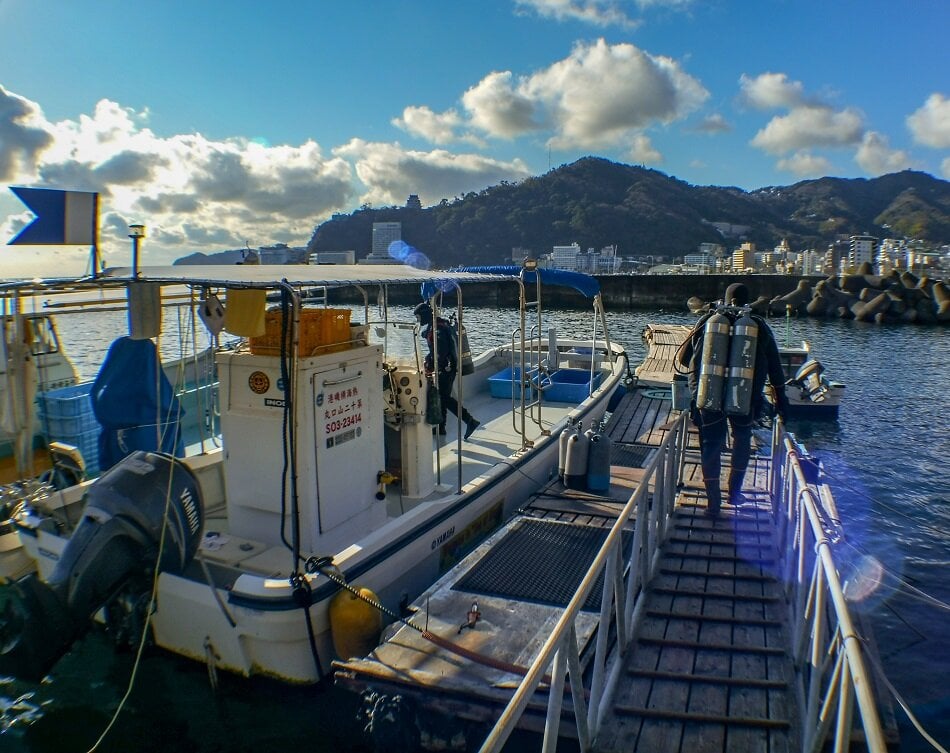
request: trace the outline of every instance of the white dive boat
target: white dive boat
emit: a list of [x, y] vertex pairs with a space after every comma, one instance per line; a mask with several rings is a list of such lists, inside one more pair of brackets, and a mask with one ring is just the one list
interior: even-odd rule
[[803, 340], [799, 346], [779, 345], [779, 354], [786, 377], [786, 395], [788, 399], [790, 417], [808, 419], [836, 419], [846, 384], [826, 379], [824, 366], [811, 354], [809, 344]]
[[[329, 615], [341, 581], [371, 590], [387, 609], [398, 612], [514, 512], [532, 492], [557, 473], [558, 435], [570, 421], [588, 426], [603, 419], [610, 397], [630, 370], [622, 346], [610, 341], [596, 280], [583, 275], [519, 269], [435, 273], [399, 266], [221, 266], [144, 269], [132, 280], [127, 268], [84, 284], [120, 288], [144, 283], [226, 294], [225, 321], [246, 319], [258, 292], [262, 311], [267, 292], [280, 293], [280, 311], [267, 314], [279, 332], [217, 354], [223, 447], [181, 459], [157, 452], [134, 452], [98, 478], [47, 497], [41, 509], [22, 504], [13, 521], [21, 540], [37, 563], [39, 573], [7, 585], [0, 599], [0, 672], [25, 676], [43, 674], [88, 626], [94, 614], [120, 639], [136, 640], [148, 620], [152, 639], [161, 648], [243, 675], [263, 674], [298, 684], [318, 681], [330, 673], [334, 641], [351, 629]], [[467, 441], [450, 413], [446, 436], [438, 436], [426, 420], [427, 382], [417, 336], [408, 352], [393, 353], [394, 333], [417, 334], [416, 323], [391, 319], [387, 303], [393, 285], [421, 285], [433, 309], [454, 304], [462, 333], [464, 283], [477, 281], [519, 286], [520, 324], [505, 343], [480, 354], [466, 369], [464, 336], [459, 347], [462, 365], [455, 396], [481, 423]], [[594, 322], [591, 340], [559, 338], [551, 327], [555, 318], [542, 311], [541, 288], [553, 277], [592, 298]], [[344, 287], [362, 294], [364, 323], [347, 326], [350, 310], [301, 308], [300, 291], [324, 288], [337, 296]], [[381, 303], [378, 317], [368, 303], [370, 289]]]
[[[33, 458], [34, 450], [41, 449], [43, 428], [32, 406], [32, 396], [41, 392], [69, 387], [78, 382], [76, 370], [63, 350], [53, 316], [45, 312], [18, 312], [11, 299], [4, 298], [2, 302], [4, 311], [0, 321], [0, 412], [0, 484], [19, 479]], [[29, 401], [28, 410], [22, 410], [20, 403], [25, 400]]]

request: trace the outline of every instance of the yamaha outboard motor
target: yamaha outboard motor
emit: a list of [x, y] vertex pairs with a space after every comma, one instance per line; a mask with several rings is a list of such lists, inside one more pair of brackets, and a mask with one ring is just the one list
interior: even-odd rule
[[811, 359], [802, 364], [797, 371], [793, 379], [789, 380], [787, 384], [799, 387], [803, 396], [816, 403], [823, 402], [829, 391], [828, 383], [823, 377], [824, 368], [817, 360]]
[[10, 585], [0, 599], [0, 672], [24, 678], [41, 678], [88, 627], [90, 618], [119, 594], [125, 584], [139, 577], [147, 593], [158, 560], [159, 571], [179, 573], [190, 563], [198, 549], [203, 527], [203, 508], [198, 482], [185, 464], [171, 456], [138, 450], [110, 469], [89, 488], [83, 516], [47, 583], [32, 574]]

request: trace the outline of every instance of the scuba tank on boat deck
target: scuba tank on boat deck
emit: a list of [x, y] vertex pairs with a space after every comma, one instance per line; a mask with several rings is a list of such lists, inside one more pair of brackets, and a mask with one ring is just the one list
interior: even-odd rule
[[578, 422], [576, 431], [568, 437], [567, 443], [564, 473], [564, 485], [568, 488], [581, 490], [585, 489], [587, 478], [588, 456], [590, 441], [589, 436], [582, 432], [582, 424]]
[[602, 423], [599, 429], [588, 429], [589, 439], [588, 464], [586, 480], [587, 489], [592, 492], [605, 492], [610, 489], [611, 441], [605, 431], [605, 427]]
[[559, 480], [564, 483], [566, 461], [568, 450], [568, 444], [570, 437], [579, 430], [579, 421], [575, 426], [574, 418], [569, 416], [567, 425], [561, 433], [559, 437], [558, 476]]

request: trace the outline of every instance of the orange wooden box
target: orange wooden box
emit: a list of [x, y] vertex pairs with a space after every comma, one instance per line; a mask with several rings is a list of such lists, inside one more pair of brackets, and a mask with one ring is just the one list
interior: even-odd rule
[[[301, 309], [300, 313], [297, 354], [300, 358], [345, 350], [350, 347], [350, 310], [346, 309], [314, 308], [316, 309]], [[257, 355], [280, 355], [282, 318], [280, 310], [273, 310], [265, 313], [265, 331], [263, 335], [249, 338], [250, 353]]]

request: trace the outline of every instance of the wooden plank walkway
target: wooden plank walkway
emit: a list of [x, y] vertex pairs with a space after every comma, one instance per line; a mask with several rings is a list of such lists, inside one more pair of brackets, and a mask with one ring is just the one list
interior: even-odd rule
[[676, 352], [689, 334], [691, 328], [684, 325], [672, 325], [650, 324], [644, 331], [643, 336], [648, 346], [648, 354], [644, 361], [635, 369], [635, 373], [641, 386], [669, 387], [672, 381], [673, 367]]
[[[699, 460], [697, 432], [690, 430], [682, 486], [676, 502], [672, 534], [664, 546], [657, 577], [649, 584], [645, 615], [626, 654], [624, 669], [595, 745], [595, 752], [652, 751], [695, 753], [730, 751], [779, 753], [800, 749], [798, 704], [789, 682], [794, 678], [783, 588], [776, 572], [775, 533], [767, 498], [769, 460], [755, 454], [746, 478], [745, 491], [749, 503], [740, 508], [724, 507], [720, 517], [712, 520], [703, 514], [706, 503]], [[626, 443], [659, 445], [677, 414], [672, 413], [668, 390], [673, 374], [672, 360], [690, 328], [650, 325], [645, 335], [651, 350], [637, 374], [641, 388], [624, 397], [608, 426], [608, 435], [622, 449]], [[728, 474], [728, 452], [723, 459], [723, 475]]]

